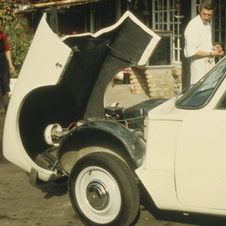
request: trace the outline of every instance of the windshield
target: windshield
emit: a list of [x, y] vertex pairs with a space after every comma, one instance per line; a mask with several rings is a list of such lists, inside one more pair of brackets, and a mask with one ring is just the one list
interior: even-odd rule
[[176, 105], [179, 108], [198, 108], [202, 107], [207, 104], [217, 89], [217, 88], [221, 82], [224, 78], [226, 73], [226, 58], [224, 57], [219, 63], [198, 82], [187, 92], [181, 98], [177, 100]]

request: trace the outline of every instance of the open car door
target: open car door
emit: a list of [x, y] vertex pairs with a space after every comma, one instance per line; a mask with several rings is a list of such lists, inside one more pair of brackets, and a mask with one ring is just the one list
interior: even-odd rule
[[[3, 152], [5, 157], [11, 162], [17, 165], [29, 173], [33, 167], [39, 171], [42, 179], [46, 180], [54, 173], [38, 166], [29, 156], [25, 150], [20, 138], [19, 121], [22, 105], [29, 94], [39, 87], [55, 85], [60, 81], [62, 73], [65, 69], [70, 58], [72, 51], [68, 46], [63, 43], [57, 35], [52, 32], [46, 21], [46, 15], [44, 15], [41, 20], [27, 55], [11, 98], [6, 117], [4, 131]], [[24, 123], [28, 125], [30, 123], [29, 119], [24, 118]], [[35, 142], [36, 137], [32, 137], [32, 142]], [[29, 131], [24, 135], [29, 137]], [[45, 98], [43, 95], [43, 102]]]
[[[43, 17], [27, 56], [11, 99], [6, 118], [3, 142], [3, 152], [5, 157], [11, 162], [17, 165], [29, 173], [35, 171], [39, 179], [45, 181], [52, 180], [63, 174], [61, 171], [54, 172], [54, 169], [50, 169], [42, 167], [36, 161], [39, 156], [47, 152], [51, 147], [46, 141], [44, 137], [45, 130], [49, 125], [57, 123], [66, 129], [72, 122], [77, 122], [81, 120], [100, 119], [104, 119], [104, 94], [107, 86], [116, 73], [127, 67], [135, 65], [144, 65], [147, 61], [154, 49], [160, 38], [153, 32], [143, 24], [130, 12], [126, 12], [117, 23], [94, 34], [89, 33], [76, 35], [67, 36], [61, 39], [51, 31], [46, 22], [45, 17]], [[55, 164], [60, 164], [60, 159], [56, 159]], [[54, 157], [58, 158], [57, 153]], [[63, 171], [61, 167], [58, 168]]]

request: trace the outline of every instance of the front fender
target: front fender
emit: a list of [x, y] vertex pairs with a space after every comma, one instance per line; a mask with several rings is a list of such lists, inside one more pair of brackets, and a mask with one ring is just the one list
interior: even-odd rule
[[[70, 133], [65, 136], [60, 145], [58, 151], [58, 159], [60, 160], [62, 168], [67, 172], [70, 173], [70, 170], [78, 159], [73, 153], [78, 152], [84, 147], [84, 145], [93, 147], [97, 144], [101, 146], [101, 143], [111, 146], [111, 145], [120, 144], [120, 147], [124, 147], [119, 152], [126, 152], [130, 157], [136, 167], [140, 167], [143, 162], [145, 154], [146, 144], [139, 136], [121, 124], [111, 121], [106, 121], [94, 121], [90, 122], [78, 127], [75, 127]], [[67, 155], [67, 161], [61, 161], [65, 156], [65, 152]], [[126, 154], [124, 153], [116, 153], [119, 154]]]

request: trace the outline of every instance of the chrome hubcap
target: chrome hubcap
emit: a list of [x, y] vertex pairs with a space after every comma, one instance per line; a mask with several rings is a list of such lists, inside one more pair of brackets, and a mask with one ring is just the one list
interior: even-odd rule
[[109, 196], [107, 188], [104, 184], [97, 181], [92, 181], [87, 187], [86, 193], [87, 199], [89, 203], [93, 208], [97, 210], [101, 210], [105, 209], [109, 202]]

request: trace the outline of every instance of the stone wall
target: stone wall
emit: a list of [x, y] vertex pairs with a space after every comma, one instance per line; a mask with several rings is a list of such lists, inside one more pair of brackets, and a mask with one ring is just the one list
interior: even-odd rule
[[177, 68], [173, 68], [173, 66], [164, 66], [160, 67], [154, 66], [156, 67], [132, 67], [131, 70], [130, 78], [131, 82], [131, 86], [133, 86], [133, 92], [136, 93], [144, 92], [145, 93], [151, 98], [149, 99], [165, 98], [169, 99], [173, 97], [178, 93], [181, 91], [181, 69]]

